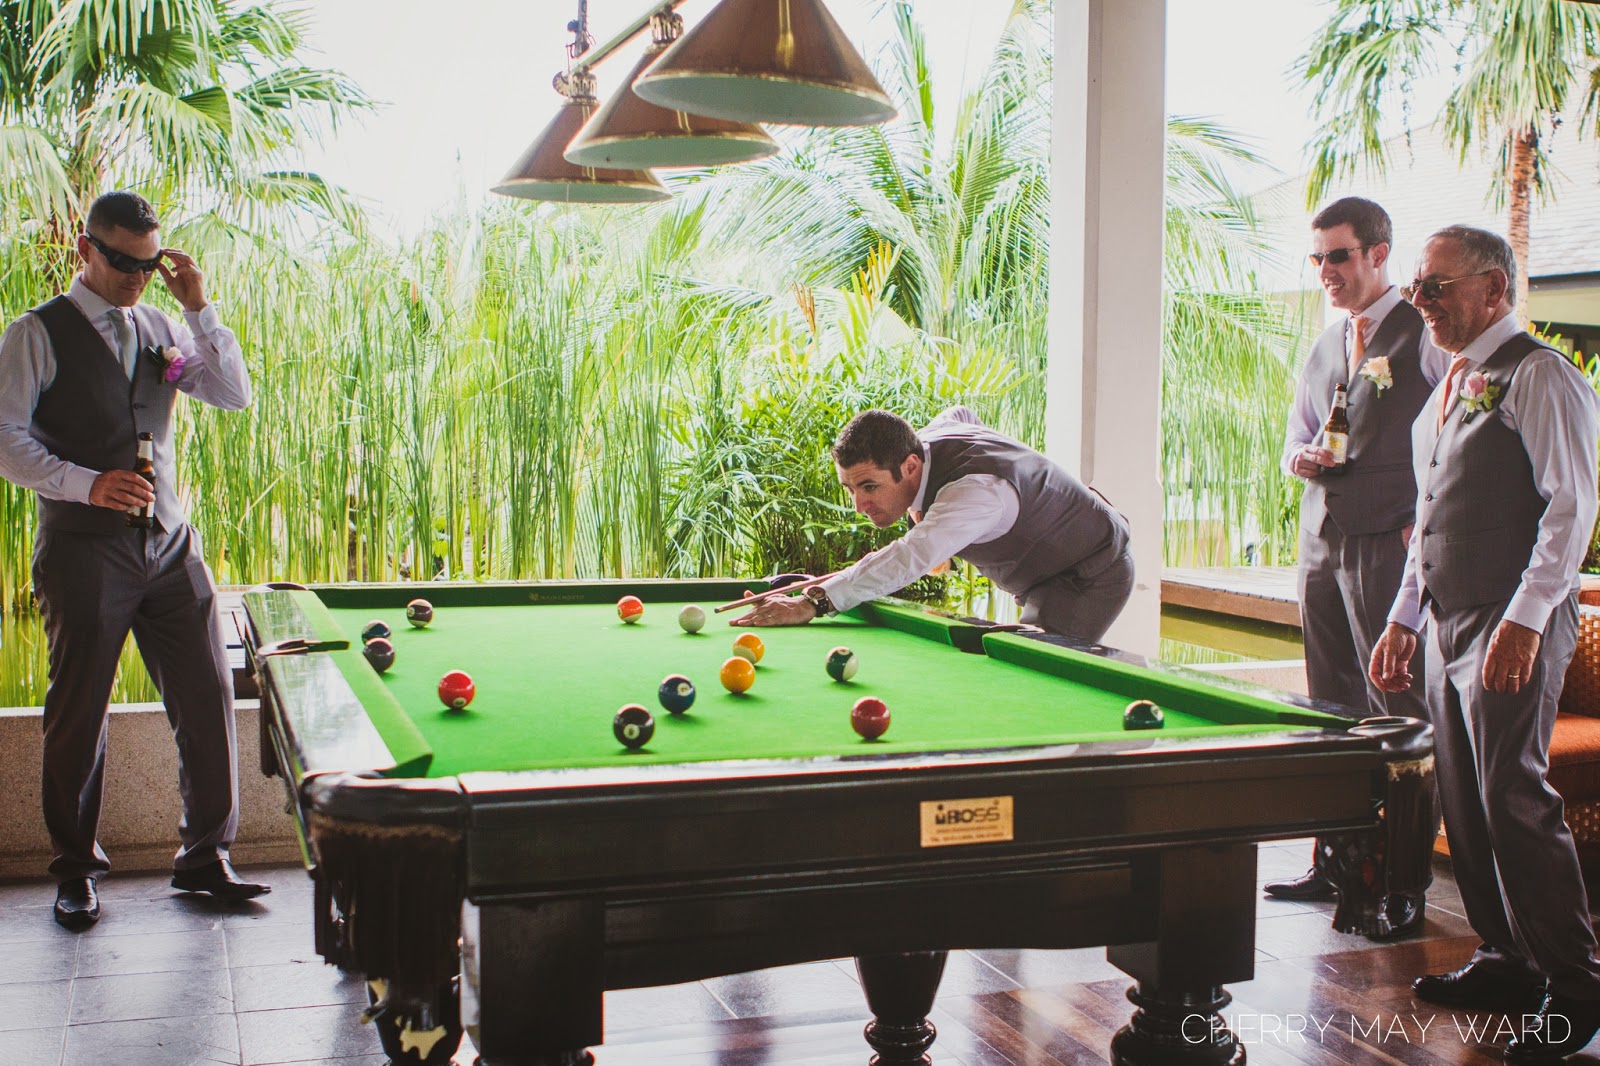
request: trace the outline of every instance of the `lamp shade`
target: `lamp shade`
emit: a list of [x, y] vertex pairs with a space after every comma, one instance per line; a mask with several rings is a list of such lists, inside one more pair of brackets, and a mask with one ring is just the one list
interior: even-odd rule
[[663, 108], [642, 99], [633, 91], [633, 81], [669, 48], [668, 42], [651, 45], [619, 90], [601, 106], [567, 147], [565, 158], [569, 163], [598, 167], [629, 168], [710, 166], [751, 161], [773, 155], [779, 146], [756, 124], [710, 117]]
[[581, 94], [569, 97], [552, 120], [493, 191], [507, 196], [544, 201], [586, 203], [642, 203], [669, 199], [670, 193], [651, 172], [638, 169], [604, 169], [570, 163], [563, 157], [566, 147], [598, 106], [593, 95]]
[[720, 4], [673, 45], [632, 86], [639, 97], [662, 107], [734, 121], [823, 126], [856, 126], [882, 123], [895, 116], [895, 109], [875, 77], [820, 0], [721, 0]]

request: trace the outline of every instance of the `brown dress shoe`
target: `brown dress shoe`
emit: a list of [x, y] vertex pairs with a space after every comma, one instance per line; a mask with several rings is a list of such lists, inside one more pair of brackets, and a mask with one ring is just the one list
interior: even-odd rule
[[1506, 1045], [1505, 1056], [1510, 1061], [1524, 1062], [1556, 1060], [1582, 1051], [1600, 1031], [1600, 1000], [1574, 1000], [1552, 992], [1546, 996], [1536, 1014], [1524, 1020], [1521, 1032]]
[[1515, 1015], [1535, 1012], [1544, 994], [1544, 982], [1538, 978], [1497, 973], [1475, 962], [1450, 973], [1417, 977], [1411, 987], [1418, 997], [1428, 1002], [1454, 1008], [1495, 1011]]
[[1264, 886], [1263, 890], [1267, 895], [1277, 898], [1295, 901], [1333, 901], [1338, 898], [1334, 883], [1314, 867], [1298, 879], [1271, 883]]
[[54, 908], [54, 918], [57, 923], [74, 932], [87, 929], [95, 924], [100, 916], [100, 907], [94, 877], [79, 877], [64, 880], [59, 883]]

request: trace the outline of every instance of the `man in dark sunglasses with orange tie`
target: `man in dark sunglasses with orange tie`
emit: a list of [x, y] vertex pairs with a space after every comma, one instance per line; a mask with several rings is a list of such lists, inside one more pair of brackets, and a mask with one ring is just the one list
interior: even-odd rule
[[[130, 630], [162, 696], [178, 747], [181, 814], [173, 887], [235, 901], [262, 894], [268, 887], [243, 881], [232, 870], [227, 853], [238, 826], [237, 762], [231, 678], [213, 586], [196, 533], [186, 518], [175, 476], [173, 418], [179, 393], [226, 410], [249, 405], [252, 389], [237, 339], [220, 321], [194, 257], [160, 243], [159, 221], [150, 203], [132, 192], [116, 190], [96, 199], [75, 245], [82, 266], [67, 292], [18, 317], [0, 338], [0, 476], [37, 494], [39, 518], [31, 573], [50, 647], [50, 683], [45, 697], [42, 807], [53, 850], [50, 871], [57, 881], [54, 919], [74, 932], [90, 928], [101, 916], [96, 880], [110, 869], [97, 837], [107, 742], [108, 700], [120, 653]], [[140, 300], [156, 276], [183, 310], [182, 323]], [[153, 444], [154, 486], [134, 471], [136, 450]]]
[[[1285, 473], [1304, 480], [1300, 514], [1299, 585], [1309, 695], [1349, 707], [1351, 715], [1425, 715], [1420, 686], [1389, 694], [1367, 681], [1366, 666], [1400, 582], [1415, 499], [1409, 428], [1449, 361], [1428, 339], [1419, 314], [1402, 300], [1387, 273], [1393, 226], [1383, 207], [1369, 200], [1349, 196], [1327, 205], [1313, 220], [1311, 261], [1334, 313], [1333, 320], [1312, 345], [1290, 410], [1281, 464]], [[1299, 878], [1265, 885], [1267, 895], [1294, 900], [1332, 900], [1335, 886], [1321, 868], [1328, 858], [1319, 840], [1310, 870]], [[1320, 435], [1337, 386], [1345, 386], [1350, 430], [1345, 461], [1340, 466]], [[1393, 901], [1400, 932], [1421, 922], [1422, 900]]]
[[1426, 690], [1429, 719], [1434, 726], [1438, 784], [1454, 872], [1468, 920], [1481, 943], [1463, 968], [1414, 980], [1417, 997], [1455, 1009], [1494, 1011], [1522, 1019], [1504, 1054], [1513, 1061], [1544, 1062], [1579, 1052], [1600, 1032], [1600, 970], [1582, 875], [1560, 796], [1547, 784], [1548, 748], [1567, 667], [1577, 645], [1579, 571], [1596, 519], [1597, 450], [1600, 434], [1595, 391], [1566, 357], [1525, 332], [1514, 313], [1517, 270], [1511, 247], [1497, 233], [1454, 225], [1435, 233], [1426, 243], [1416, 278], [1406, 289], [1437, 345], [1456, 357], [1413, 428], [1418, 515], [1401, 586], [1369, 666], [1372, 681], [1390, 691], [1408, 689], [1423, 622], [1427, 620]]

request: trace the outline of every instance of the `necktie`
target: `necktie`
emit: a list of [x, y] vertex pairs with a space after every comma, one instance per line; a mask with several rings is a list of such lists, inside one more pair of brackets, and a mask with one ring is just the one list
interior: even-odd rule
[[1459, 355], [1452, 362], [1449, 368], [1438, 406], [1437, 421], [1438, 428], [1442, 429], [1450, 409], [1456, 399], [1456, 379], [1461, 370], [1468, 364], [1469, 360]]
[[1363, 316], [1352, 316], [1351, 321], [1353, 332], [1349, 366], [1349, 379], [1353, 383], [1364, 358], [1364, 327], [1367, 321]]
[[108, 313], [117, 343], [117, 355], [124, 369], [125, 375], [131, 382], [134, 375], [136, 355], [136, 347], [134, 331], [124, 311], [119, 308], [112, 308]]

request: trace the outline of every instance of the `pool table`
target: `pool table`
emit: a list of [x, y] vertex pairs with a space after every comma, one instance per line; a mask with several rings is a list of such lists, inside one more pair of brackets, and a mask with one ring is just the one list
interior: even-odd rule
[[[737, 631], [714, 613], [698, 635], [678, 627], [678, 607], [736, 599], [748, 581], [638, 581], [270, 587], [245, 594], [250, 662], [261, 689], [264, 769], [285, 779], [316, 891], [316, 946], [325, 959], [366, 975], [385, 1048], [398, 1063], [446, 1063], [466, 1028], [488, 1066], [583, 1064], [603, 1038], [603, 991], [674, 983], [804, 961], [855, 955], [872, 1018], [865, 1030], [877, 1063], [925, 1063], [936, 1036], [928, 1017], [948, 949], [1105, 946], [1108, 959], [1132, 977], [1133, 1016], [1111, 1044], [1117, 1062], [1240, 1063], [1244, 1048], [1221, 1020], [1227, 985], [1253, 976], [1257, 842], [1320, 834], [1329, 846], [1342, 896], [1335, 927], [1378, 936], [1419, 923], [1432, 849], [1432, 738], [1428, 725], [1408, 719], [1351, 720], [1313, 702], [1220, 681], [1097, 646], [1087, 648], [885, 599], [801, 628], [759, 630], [766, 646], [751, 691], [736, 696], [717, 681]], [[650, 742], [631, 750], [613, 736], [612, 717], [624, 703], [644, 704], [656, 721]], [[381, 676], [362, 657], [360, 631], [369, 619], [391, 625], [397, 661]], [[851, 704], [869, 694], [889, 705], [889, 730], [870, 742], [851, 730]], [[446, 710], [434, 686], [452, 668], [473, 674], [478, 694], [464, 712]], [[656, 700], [659, 681], [677, 672], [698, 689], [688, 713], [668, 714]], [[1162, 729], [1125, 731], [1122, 711], [1133, 699], [1152, 699], [1165, 713]], [[830, 648], [853, 648], [860, 672], [843, 684], [824, 671]], [[436, 608], [427, 628], [407, 627], [404, 605], [420, 595]], [[625, 594], [644, 600], [642, 620], [624, 625], [614, 605]]]

